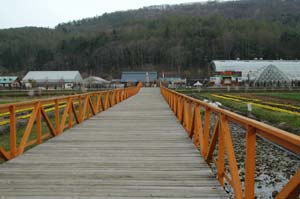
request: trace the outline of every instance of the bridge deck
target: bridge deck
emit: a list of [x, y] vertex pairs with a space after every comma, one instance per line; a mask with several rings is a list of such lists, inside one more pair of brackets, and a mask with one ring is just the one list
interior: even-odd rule
[[159, 89], [143, 88], [139, 94], [88, 120], [68, 130], [61, 135], [46, 142], [30, 150], [19, 157], [0, 165], [0, 198], [71, 198], [75, 197], [90, 198], [147, 198], [151, 197], [160, 198], [222, 198], [227, 197], [208, 167], [202, 159], [171, 111], [159, 93]]

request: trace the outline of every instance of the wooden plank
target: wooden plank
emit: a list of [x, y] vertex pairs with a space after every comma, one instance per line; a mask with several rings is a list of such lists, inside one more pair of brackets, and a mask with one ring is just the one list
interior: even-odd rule
[[1, 198], [40, 198], [44, 199], [53, 198], [108, 198], [162, 198], [224, 198], [228, 197], [220, 186], [196, 148], [163, 99], [157, 88], [143, 88], [139, 94], [80, 124], [75, 126], [62, 134], [28, 151], [21, 156], [5, 163], [0, 166], [0, 188]]

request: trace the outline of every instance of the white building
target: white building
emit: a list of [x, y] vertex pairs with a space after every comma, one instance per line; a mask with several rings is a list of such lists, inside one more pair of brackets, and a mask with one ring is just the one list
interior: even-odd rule
[[216, 60], [212, 62], [212, 66], [216, 75], [213, 77], [211, 77], [211, 81], [217, 80], [222, 83], [227, 82], [234, 82], [232, 81], [239, 82], [245, 81], [254, 82], [271, 82], [283, 81], [285, 82], [300, 81], [300, 61], [296, 60]]
[[22, 82], [26, 84], [30, 83], [35, 84], [34, 86], [44, 87], [65, 88], [71, 88], [77, 85], [82, 83], [82, 79], [83, 80], [79, 71], [29, 71], [24, 77], [22, 81]]
[[88, 76], [90, 77], [85, 78], [83, 81], [84, 86], [90, 88], [101, 88], [106, 87], [108, 86], [110, 82], [100, 77], [92, 76]]

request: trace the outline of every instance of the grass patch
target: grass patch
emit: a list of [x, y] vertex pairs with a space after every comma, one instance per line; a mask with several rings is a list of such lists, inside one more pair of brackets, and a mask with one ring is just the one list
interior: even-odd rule
[[15, 103], [23, 100], [12, 100], [10, 101], [0, 101], [0, 104], [6, 104]]
[[[10, 151], [10, 134], [11, 133], [7, 132], [0, 135], [0, 146], [4, 148], [6, 151]], [[23, 125], [17, 128], [16, 136], [16, 140], [17, 146], [18, 147], [21, 141], [25, 131], [27, 124], [26, 122], [24, 126]], [[35, 123], [32, 128], [28, 141], [29, 142], [36, 139], [37, 135], [36, 127], [36, 123]], [[45, 122], [42, 122], [42, 135], [49, 133], [50, 131], [48, 127]], [[54, 118], [50, 118], [52, 125], [54, 125]], [[33, 145], [27, 148], [25, 149], [27, 150], [36, 145]]]
[[[4, 133], [0, 135], [0, 146], [4, 148], [6, 151], [10, 151], [10, 135], [9, 130], [8, 128], [8, 132], [4, 132]], [[28, 123], [28, 121], [17, 127], [16, 137], [16, 141], [17, 147], [18, 148], [23, 136]], [[36, 122], [35, 122], [32, 127], [27, 143], [36, 139], [37, 137]], [[51, 132], [47, 125], [45, 121], [44, 122], [42, 118], [42, 136]], [[50, 115], [48, 113], [48, 116], [50, 120], [53, 127], [54, 129], [55, 127], [55, 120], [54, 111], [52, 111]], [[67, 116], [65, 123], [65, 127], [64, 131], [68, 129], [69, 118]], [[32, 148], [38, 144], [34, 144], [29, 146], [25, 147], [25, 151], [26, 151]], [[72, 114], [72, 120], [73, 126], [76, 125], [75, 117]], [[6, 161], [0, 158], [0, 164], [4, 162]], [[61, 112], [65, 111], [62, 107]], [[61, 121], [62, 114], [60, 114], [60, 119]], [[46, 141], [46, 139], [45, 139], [41, 141], [43, 142], [42, 143]], [[76, 110], [77, 109], [79, 105], [76, 106]]]

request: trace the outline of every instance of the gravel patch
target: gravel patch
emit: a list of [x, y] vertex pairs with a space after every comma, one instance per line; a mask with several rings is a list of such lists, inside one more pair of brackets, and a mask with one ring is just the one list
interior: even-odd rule
[[[297, 169], [300, 168], [300, 158], [283, 149], [278, 146], [271, 143], [258, 136], [257, 135], [256, 152], [256, 165], [255, 188], [255, 192], [256, 198], [274, 198], [278, 193], [294, 174]], [[238, 165], [239, 170], [239, 174], [243, 187], [245, 180], [245, 160], [246, 156], [245, 152], [246, 146], [246, 138], [245, 140], [246, 130], [242, 127], [233, 123], [229, 123], [232, 139], [234, 145], [235, 153]], [[225, 190], [231, 197], [229, 198], [234, 198], [233, 188], [225, 181]], [[225, 158], [226, 170], [229, 175], [228, 163], [225, 154]], [[216, 168], [214, 164], [212, 164], [211, 167], [214, 173], [216, 174]], [[213, 156], [217, 159], [217, 147]]]

